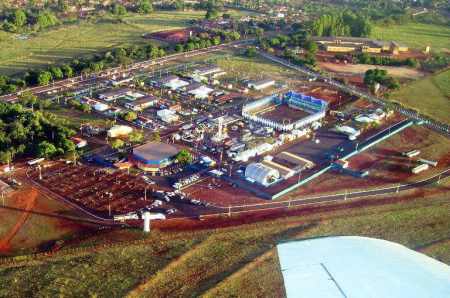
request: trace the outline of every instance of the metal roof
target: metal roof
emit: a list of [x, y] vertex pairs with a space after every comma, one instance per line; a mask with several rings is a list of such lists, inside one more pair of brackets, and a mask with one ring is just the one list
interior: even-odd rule
[[175, 155], [179, 152], [178, 148], [172, 145], [160, 142], [150, 142], [143, 145], [133, 148], [133, 155], [137, 158], [141, 160], [157, 160], [157, 161], [173, 157]]

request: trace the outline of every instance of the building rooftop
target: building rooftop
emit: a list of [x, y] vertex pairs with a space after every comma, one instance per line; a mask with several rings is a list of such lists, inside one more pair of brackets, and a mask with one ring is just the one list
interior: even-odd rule
[[137, 157], [141, 159], [150, 160], [161, 160], [172, 157], [178, 153], [179, 149], [172, 145], [160, 142], [150, 142], [143, 145], [133, 148], [133, 154]]
[[369, 298], [381, 297], [392, 298], [415, 297], [450, 297], [450, 267], [445, 264], [393, 242], [371, 238], [352, 236], [343, 236], [341, 237], [326, 237], [288, 242], [277, 245], [278, 253], [287, 297], [354, 297]]

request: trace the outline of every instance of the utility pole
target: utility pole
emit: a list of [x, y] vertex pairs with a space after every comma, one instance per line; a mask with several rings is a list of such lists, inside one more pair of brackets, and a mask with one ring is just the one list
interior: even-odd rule
[[144, 192], [144, 201], [147, 201], [147, 187], [146, 185]]
[[231, 217], [231, 207], [229, 204], [228, 211], [228, 216]]

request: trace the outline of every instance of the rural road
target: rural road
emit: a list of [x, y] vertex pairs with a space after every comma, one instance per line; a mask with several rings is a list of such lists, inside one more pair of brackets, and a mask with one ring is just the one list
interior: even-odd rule
[[[286, 201], [269, 201], [266, 203], [239, 205], [225, 207], [215, 206], [213, 210], [209, 210], [199, 216], [204, 218], [211, 216], [226, 215], [262, 211], [266, 210], [281, 209], [293, 207], [305, 206], [313, 204], [339, 202], [343, 202], [354, 199], [367, 199], [373, 196], [392, 194], [402, 192], [407, 190], [416, 189], [436, 184], [438, 184], [450, 176], [450, 168], [431, 177], [415, 182], [404, 184], [400, 184], [361, 191], [357, 191], [332, 194], [310, 197], [302, 197]], [[79, 210], [83, 211], [97, 221], [106, 224], [110, 224], [114, 223], [113, 219], [101, 217], [57, 194], [52, 192], [35, 181], [33, 181], [33, 185], [39, 188], [45, 193], [49, 193], [65, 203]], [[165, 220], [173, 220], [199, 218], [197, 216], [194, 217], [176, 216]]]

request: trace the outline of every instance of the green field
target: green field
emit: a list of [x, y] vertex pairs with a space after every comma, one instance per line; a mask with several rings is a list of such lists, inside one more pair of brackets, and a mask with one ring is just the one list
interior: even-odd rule
[[[61, 253], [42, 261], [36, 261], [17, 266], [0, 268], [0, 282], [7, 287], [0, 287], [0, 297], [56, 296], [99, 297], [272, 297], [285, 296], [275, 246], [278, 241], [330, 235], [359, 235], [387, 239], [427, 253], [443, 262], [450, 263], [449, 235], [450, 227], [449, 213], [450, 207], [447, 195], [432, 195], [435, 188], [420, 194], [427, 199], [411, 200], [393, 204], [330, 212], [326, 213], [288, 217], [227, 228], [177, 232], [154, 230], [144, 243], [125, 243], [109, 247], [90, 249], [85, 245], [92, 245], [94, 238], [80, 243], [84, 250]], [[140, 233], [131, 231], [105, 231], [100, 241], [120, 240], [128, 232], [130, 238], [140, 238]]]
[[386, 26], [382, 24], [374, 26], [371, 36], [373, 38], [384, 40], [393, 40], [407, 45], [410, 47], [422, 50], [427, 46], [431, 46], [431, 50], [437, 52], [445, 51], [450, 52], [450, 27], [430, 24], [414, 23], [409, 23], [407, 24]]
[[413, 108], [430, 117], [443, 122], [450, 123], [450, 70], [448, 70], [413, 82], [400, 88], [400, 90], [393, 92], [390, 97], [391, 98], [400, 102], [411, 108]]
[[124, 45], [148, 42], [140, 36], [145, 33], [184, 27], [188, 26], [190, 20], [204, 17], [203, 11], [181, 12], [170, 11], [172, 12], [156, 12], [147, 16], [131, 14], [123, 19], [124, 23], [117, 23], [111, 18], [105, 18], [96, 22], [82, 22], [78, 24], [62, 26], [56, 29], [30, 36], [28, 40], [19, 40], [17, 35], [0, 31], [0, 74], [11, 74], [24, 71], [29, 68], [37, 68], [53, 63], [71, 59], [76, 56], [92, 54], [96, 52]]

